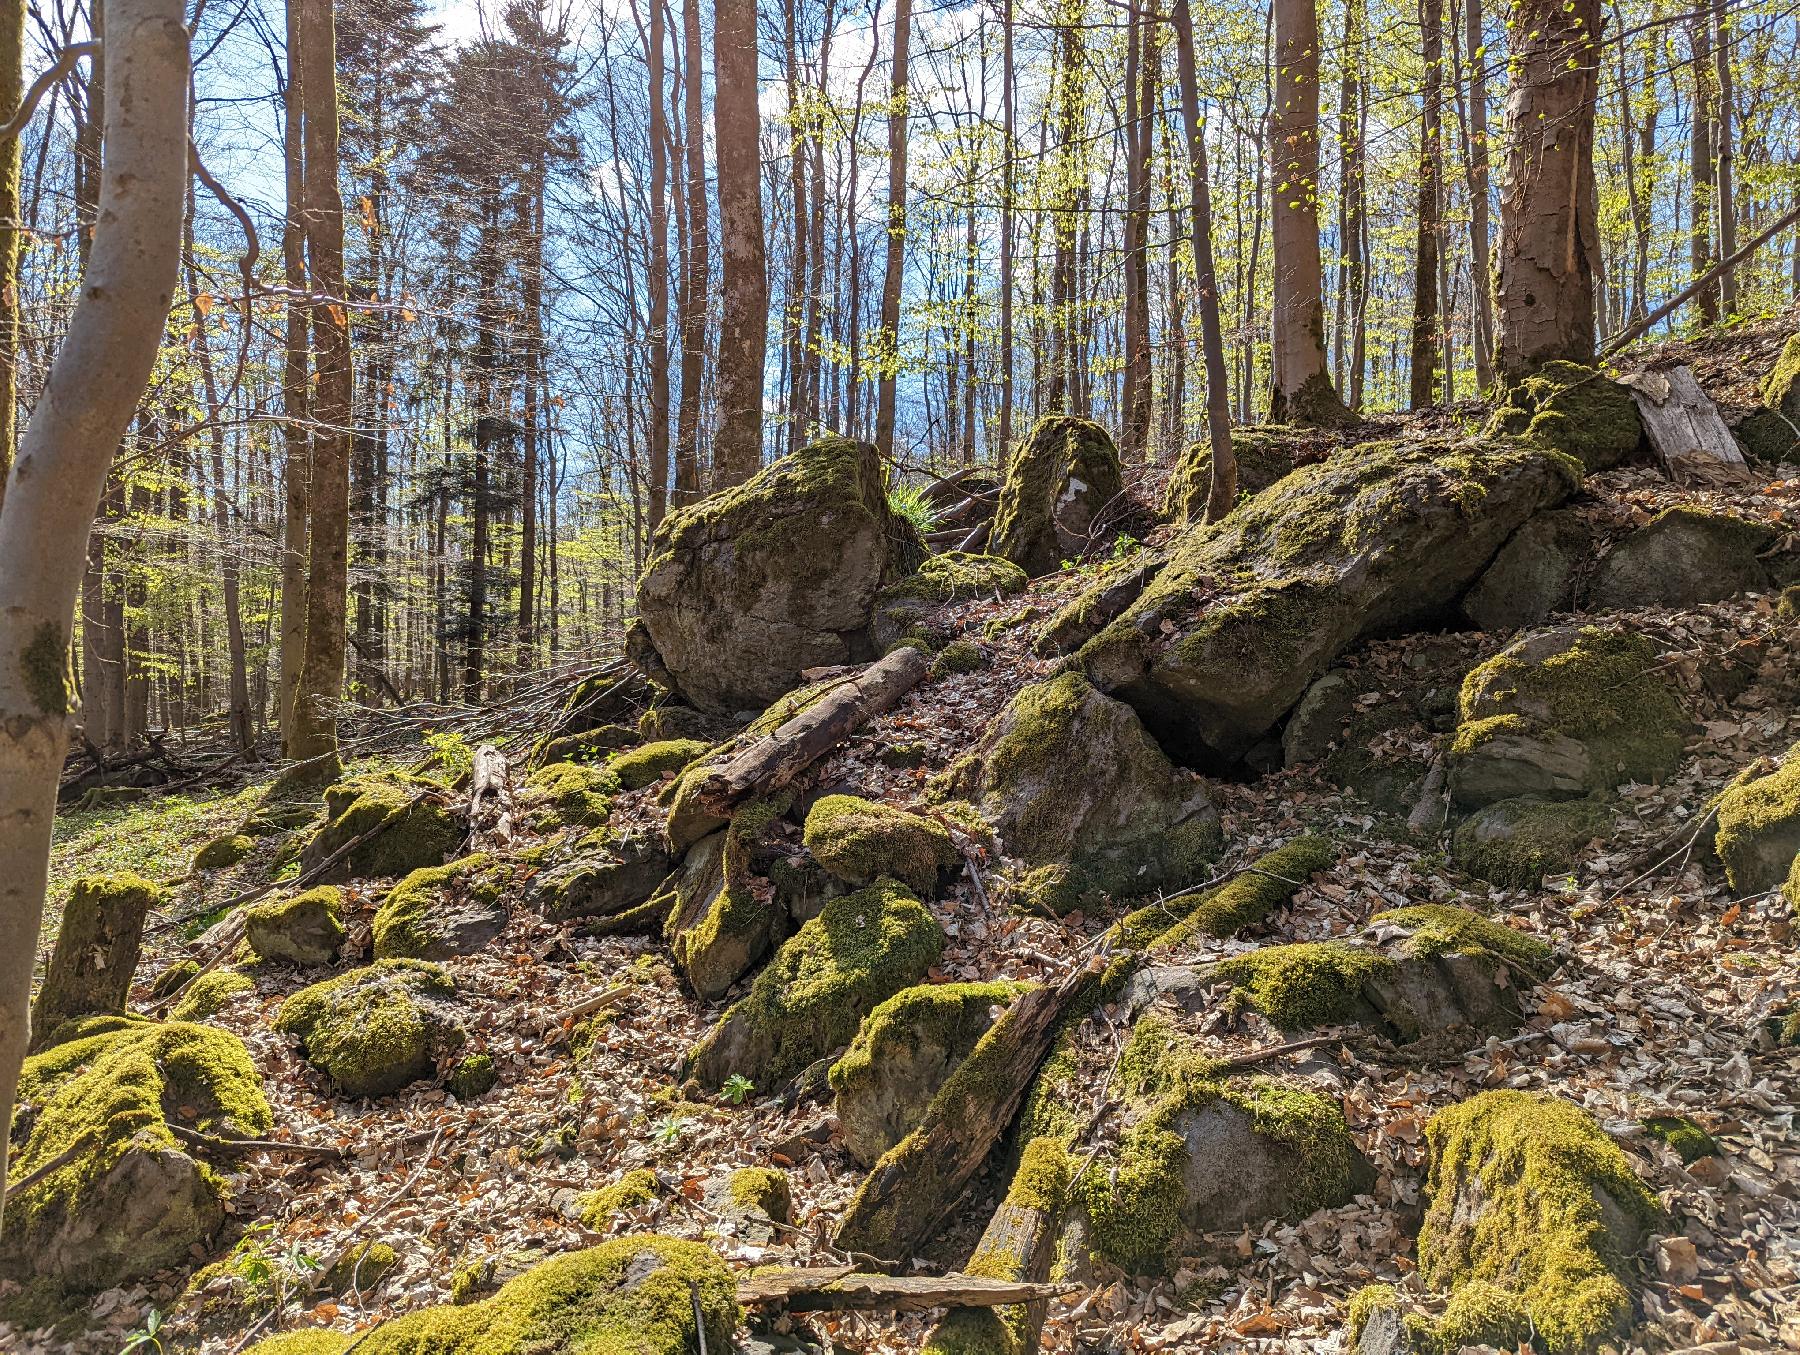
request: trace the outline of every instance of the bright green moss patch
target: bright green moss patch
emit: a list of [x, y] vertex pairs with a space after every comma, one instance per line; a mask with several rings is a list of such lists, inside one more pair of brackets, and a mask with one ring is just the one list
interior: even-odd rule
[[255, 984], [249, 976], [231, 967], [209, 971], [195, 980], [170, 1009], [169, 1018], [176, 1021], [203, 1021], [213, 1016], [233, 998], [243, 993], [255, 991]]
[[809, 851], [830, 874], [853, 885], [864, 885], [884, 875], [899, 879], [919, 895], [935, 895], [942, 874], [959, 865], [961, 858], [946, 829], [934, 820], [895, 807], [849, 795], [828, 795], [817, 801], [807, 815], [803, 839]]
[[615, 766], [598, 766], [582, 762], [564, 761], [546, 764], [531, 774], [525, 782], [524, 793], [527, 800], [537, 806], [533, 813], [533, 822], [544, 831], [563, 826], [597, 827], [606, 823], [610, 815], [612, 798], [623, 785]]
[[[314, 869], [343, 848], [351, 849], [331, 867], [331, 879], [399, 876], [419, 867], [441, 863], [457, 849], [464, 835], [464, 825], [446, 802], [442, 785], [426, 778], [384, 772], [334, 784], [325, 790], [326, 822], [307, 843], [301, 857], [303, 868]], [[350, 845], [372, 832], [373, 836], [355, 846]]]
[[934, 659], [931, 670], [931, 677], [938, 678], [977, 671], [986, 665], [987, 657], [979, 645], [967, 640], [955, 640], [945, 646]]
[[778, 1222], [787, 1222], [792, 1212], [791, 1190], [786, 1175], [777, 1169], [764, 1167], [748, 1167], [732, 1171], [727, 1183], [727, 1196], [735, 1208], [763, 1214]]
[[1235, 985], [1234, 999], [1254, 1007], [1282, 1029], [1299, 1030], [1354, 1020], [1363, 1003], [1362, 993], [1365, 983], [1391, 969], [1394, 962], [1376, 952], [1340, 941], [1271, 946], [1220, 962], [1216, 970]]
[[1147, 905], [1128, 915], [1119, 926], [1119, 943], [1130, 948], [1170, 949], [1195, 936], [1227, 937], [1259, 922], [1288, 903], [1312, 876], [1329, 869], [1336, 861], [1337, 851], [1328, 839], [1311, 835], [1299, 837], [1259, 858], [1225, 884], [1195, 896]]
[[1454, 1297], [1467, 1286], [1481, 1282], [1511, 1295], [1550, 1355], [1581, 1355], [1622, 1332], [1632, 1317], [1631, 1258], [1662, 1219], [1656, 1201], [1600, 1126], [1575, 1104], [1552, 1095], [1500, 1090], [1483, 1093], [1434, 1115], [1425, 1132], [1431, 1155], [1427, 1187], [1431, 1203], [1418, 1241], [1421, 1272], [1428, 1284], [1452, 1292], [1452, 1310], [1471, 1322], [1504, 1309], [1490, 1292], [1477, 1291], [1462, 1313]]
[[1574, 456], [1590, 471], [1609, 469], [1634, 451], [1643, 437], [1642, 421], [1629, 389], [1594, 369], [1564, 360], [1545, 364], [1507, 393], [1508, 404], [1496, 410], [1488, 427], [1489, 436], [1509, 435]]
[[214, 870], [235, 865], [253, 852], [256, 845], [255, 838], [243, 833], [235, 833], [214, 838], [203, 844], [195, 853], [192, 864], [194, 870]]
[[445, 1077], [445, 1087], [451, 1094], [464, 1101], [476, 1099], [492, 1089], [498, 1079], [498, 1072], [492, 1056], [486, 1053], [477, 1053], [461, 1060]]
[[372, 926], [373, 952], [380, 959], [401, 958], [444, 959], [456, 951], [438, 922], [449, 901], [486, 907], [497, 906], [512, 878], [508, 864], [487, 853], [477, 853], [437, 866], [424, 867], [409, 873], [388, 892], [376, 913]]
[[925, 1043], [966, 1052], [993, 1023], [992, 1008], [1006, 1006], [1030, 986], [1008, 980], [974, 983], [921, 984], [903, 989], [874, 1007], [841, 1058], [829, 1069], [828, 1080], [834, 1091], [840, 1092], [879, 1072], [883, 1064], [908, 1048]]
[[928, 557], [915, 573], [883, 589], [877, 603], [915, 601], [933, 604], [1013, 595], [1024, 591], [1028, 582], [1025, 572], [1011, 561], [998, 556], [954, 551]]
[[1775, 366], [1766, 379], [1763, 389], [1764, 403], [1787, 420], [1800, 423], [1800, 333], [1789, 337], [1783, 348]]
[[1715, 1139], [1691, 1119], [1683, 1116], [1652, 1116], [1642, 1122], [1646, 1133], [1666, 1144], [1679, 1155], [1684, 1164], [1690, 1164], [1703, 1158], [1720, 1155], [1720, 1148]]
[[1439, 1349], [1451, 1355], [1466, 1346], [1488, 1346], [1512, 1351], [1532, 1336], [1532, 1324], [1517, 1295], [1485, 1281], [1475, 1280], [1464, 1285], [1454, 1293], [1433, 1331]]
[[709, 745], [702, 741], [691, 739], [676, 739], [649, 743], [614, 756], [607, 766], [625, 790], [637, 790], [659, 781], [666, 774], [678, 773], [708, 751]]
[[357, 1338], [353, 1334], [321, 1329], [312, 1329], [285, 1333], [265, 1339], [248, 1348], [244, 1355], [343, 1355]]
[[720, 997], [761, 958], [780, 933], [779, 905], [766, 881], [755, 874], [755, 850], [764, 833], [791, 806], [792, 792], [750, 802], [736, 812], [724, 832], [697, 843], [651, 904], [668, 908], [664, 935], [689, 982], [707, 1001]]
[[311, 967], [329, 963], [337, 954], [347, 934], [342, 889], [323, 884], [286, 899], [253, 904], [245, 910], [246, 943], [261, 961], [282, 961]]
[[623, 1211], [640, 1209], [654, 1202], [658, 1195], [658, 1184], [654, 1172], [646, 1168], [630, 1171], [617, 1182], [584, 1195], [581, 1201], [581, 1218], [585, 1225], [596, 1230], [603, 1230]]
[[1740, 893], [1761, 892], [1782, 885], [1800, 865], [1796, 859], [1800, 852], [1800, 744], [1788, 752], [1781, 767], [1769, 775], [1735, 781], [1717, 801], [1715, 849], [1733, 888]]
[[1399, 926], [1411, 933], [1409, 945], [1414, 954], [1427, 955], [1446, 953], [1488, 953], [1499, 957], [1526, 974], [1543, 973], [1551, 963], [1554, 951], [1546, 942], [1474, 912], [1454, 906], [1429, 904], [1387, 910], [1372, 917], [1372, 923]]
[[285, 1001], [276, 1019], [276, 1030], [297, 1036], [309, 1061], [328, 1075], [340, 1091], [349, 1096], [383, 1096], [434, 1072], [438, 1056], [460, 1045], [465, 1034], [446, 1004], [456, 991], [452, 978], [437, 965], [411, 959], [388, 959], [304, 988]]
[[377, 1287], [399, 1260], [395, 1248], [384, 1242], [363, 1242], [354, 1247], [326, 1272], [322, 1280], [330, 1293], [343, 1293], [355, 1290], [368, 1290]]
[[1357, 1346], [1370, 1319], [1379, 1312], [1403, 1310], [1404, 1305], [1397, 1290], [1386, 1284], [1365, 1285], [1353, 1294], [1346, 1308], [1347, 1347], [1353, 1349]]

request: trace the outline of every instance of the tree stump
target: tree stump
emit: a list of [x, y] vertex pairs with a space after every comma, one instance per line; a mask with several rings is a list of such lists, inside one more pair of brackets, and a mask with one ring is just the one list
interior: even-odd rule
[[129, 872], [81, 877], [72, 889], [45, 979], [31, 1010], [32, 1048], [39, 1048], [60, 1023], [76, 1016], [123, 1013], [138, 959], [147, 912], [162, 900], [162, 890], [152, 882]]

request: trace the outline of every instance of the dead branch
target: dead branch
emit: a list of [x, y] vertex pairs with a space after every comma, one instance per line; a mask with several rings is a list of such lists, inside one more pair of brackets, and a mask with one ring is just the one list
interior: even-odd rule
[[772, 1268], [741, 1277], [736, 1298], [746, 1308], [782, 1303], [792, 1312], [875, 1310], [910, 1312], [942, 1307], [989, 1307], [1027, 1303], [1067, 1294], [1080, 1286], [994, 1280], [955, 1272], [941, 1277], [856, 1274], [848, 1265], [818, 1268]]

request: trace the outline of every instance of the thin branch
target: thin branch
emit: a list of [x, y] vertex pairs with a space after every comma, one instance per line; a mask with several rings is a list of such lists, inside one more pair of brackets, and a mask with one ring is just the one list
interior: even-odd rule
[[103, 47], [100, 42], [91, 41], [73, 44], [61, 49], [54, 64], [36, 78], [12, 118], [0, 127], [0, 143], [16, 139], [33, 117], [40, 102], [57, 82], [72, 72], [80, 58], [97, 56]]

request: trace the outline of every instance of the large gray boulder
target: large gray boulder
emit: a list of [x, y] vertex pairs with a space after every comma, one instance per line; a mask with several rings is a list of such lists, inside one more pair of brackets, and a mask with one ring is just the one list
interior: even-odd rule
[[1653, 521], [1622, 539], [1602, 563], [1589, 593], [1589, 607], [1601, 610], [1625, 610], [1652, 607], [1685, 608], [1726, 598], [1742, 592], [1769, 590], [1775, 578], [1761, 557], [1782, 535], [1776, 528], [1733, 515], [1677, 506], [1660, 513]]
[[1110, 436], [1098, 423], [1066, 415], [1044, 416], [1009, 460], [991, 535], [990, 551], [1017, 564], [1032, 576], [1048, 574], [1092, 544], [1097, 518], [1123, 491], [1119, 456]]
[[1484, 631], [1504, 632], [1542, 623], [1553, 613], [1574, 610], [1579, 574], [1592, 549], [1592, 530], [1579, 514], [1568, 509], [1539, 514], [1522, 526], [1506, 544], [1461, 603], [1464, 614]]
[[1201, 764], [1235, 762], [1263, 738], [1334, 659], [1359, 639], [1428, 623], [1446, 614], [1510, 536], [1535, 513], [1561, 503], [1579, 484], [1580, 466], [1563, 453], [1512, 442], [1418, 440], [1362, 444], [1320, 465], [1298, 469], [1212, 527], [1192, 527], [1174, 549], [1169, 563], [1129, 609], [1081, 649], [1078, 657], [1095, 686], [1130, 703], [1165, 747]]
[[869, 627], [877, 596], [885, 586], [911, 573], [925, 554], [913, 528], [889, 509], [885, 473], [873, 446], [830, 436], [772, 464], [746, 482], [669, 516], [658, 528], [638, 591], [639, 618], [627, 649], [641, 668], [704, 712], [723, 713], [760, 709], [799, 684], [802, 669], [873, 658]]

